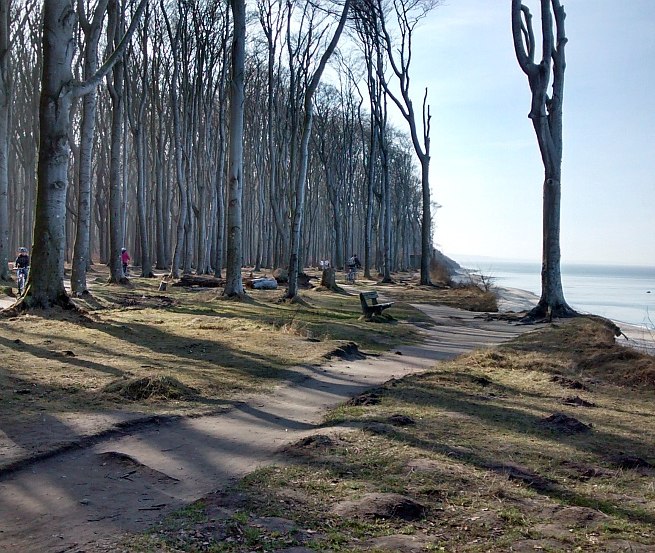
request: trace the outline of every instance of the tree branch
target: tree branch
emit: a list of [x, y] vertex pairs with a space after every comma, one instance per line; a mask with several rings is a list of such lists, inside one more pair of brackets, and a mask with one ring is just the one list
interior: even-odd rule
[[137, 26], [139, 20], [146, 6], [148, 0], [141, 0], [132, 20], [130, 26], [117, 47], [111, 55], [92, 77], [81, 83], [75, 85], [73, 91], [74, 97], [79, 97], [89, 93], [97, 87], [120, 59], [123, 55], [130, 40]]

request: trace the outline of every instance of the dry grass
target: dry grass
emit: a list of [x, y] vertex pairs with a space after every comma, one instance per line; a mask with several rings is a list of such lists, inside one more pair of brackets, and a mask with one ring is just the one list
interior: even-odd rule
[[[281, 464], [253, 473], [232, 490], [206, 498], [133, 543], [134, 551], [270, 551], [298, 545], [321, 551], [447, 551], [460, 552], [551, 551], [655, 551], [655, 424], [655, 383], [650, 376], [655, 359], [614, 346], [611, 330], [597, 321], [580, 318], [530, 333], [500, 348], [481, 351], [438, 366], [429, 373], [392, 382], [375, 391], [376, 401], [350, 402], [333, 411], [322, 433], [287, 450]], [[398, 518], [340, 517], [334, 507], [346, 500], [360, 500], [372, 492], [403, 494], [428, 508], [421, 520], [405, 521]], [[555, 413], [574, 418], [592, 428], [576, 434], [565, 427], [544, 423]], [[596, 406], [583, 407], [562, 403], [575, 395]]]
[[448, 286], [443, 288], [423, 286], [413, 283], [402, 286], [395, 286], [388, 288], [380, 286], [382, 293], [396, 301], [444, 305], [477, 312], [498, 312], [497, 299], [493, 292], [484, 291], [474, 284]]

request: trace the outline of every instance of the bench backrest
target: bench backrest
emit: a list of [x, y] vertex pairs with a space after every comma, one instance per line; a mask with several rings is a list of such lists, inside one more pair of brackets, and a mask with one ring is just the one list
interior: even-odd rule
[[375, 291], [371, 291], [373, 292], [364, 292], [360, 293], [360, 297], [361, 296], [365, 299], [377, 299], [378, 295], [379, 294]]

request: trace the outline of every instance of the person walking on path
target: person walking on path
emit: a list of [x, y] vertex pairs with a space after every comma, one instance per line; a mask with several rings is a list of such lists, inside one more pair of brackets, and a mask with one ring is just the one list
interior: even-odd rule
[[123, 274], [127, 279], [128, 273], [128, 266], [131, 259], [129, 254], [126, 248], [122, 248], [121, 251], [121, 261], [123, 269]]

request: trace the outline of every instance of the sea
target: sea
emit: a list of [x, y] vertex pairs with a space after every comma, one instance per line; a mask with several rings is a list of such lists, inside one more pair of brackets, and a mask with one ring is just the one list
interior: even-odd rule
[[[570, 306], [580, 312], [600, 315], [619, 323], [624, 323], [650, 329], [655, 329], [655, 267], [639, 266], [592, 265], [576, 264], [562, 264], [561, 270], [564, 295]], [[527, 291], [536, 295], [535, 304], [541, 291], [541, 263], [500, 261], [492, 260], [457, 260], [462, 267], [491, 278], [492, 285], [503, 288], [513, 288]]]

